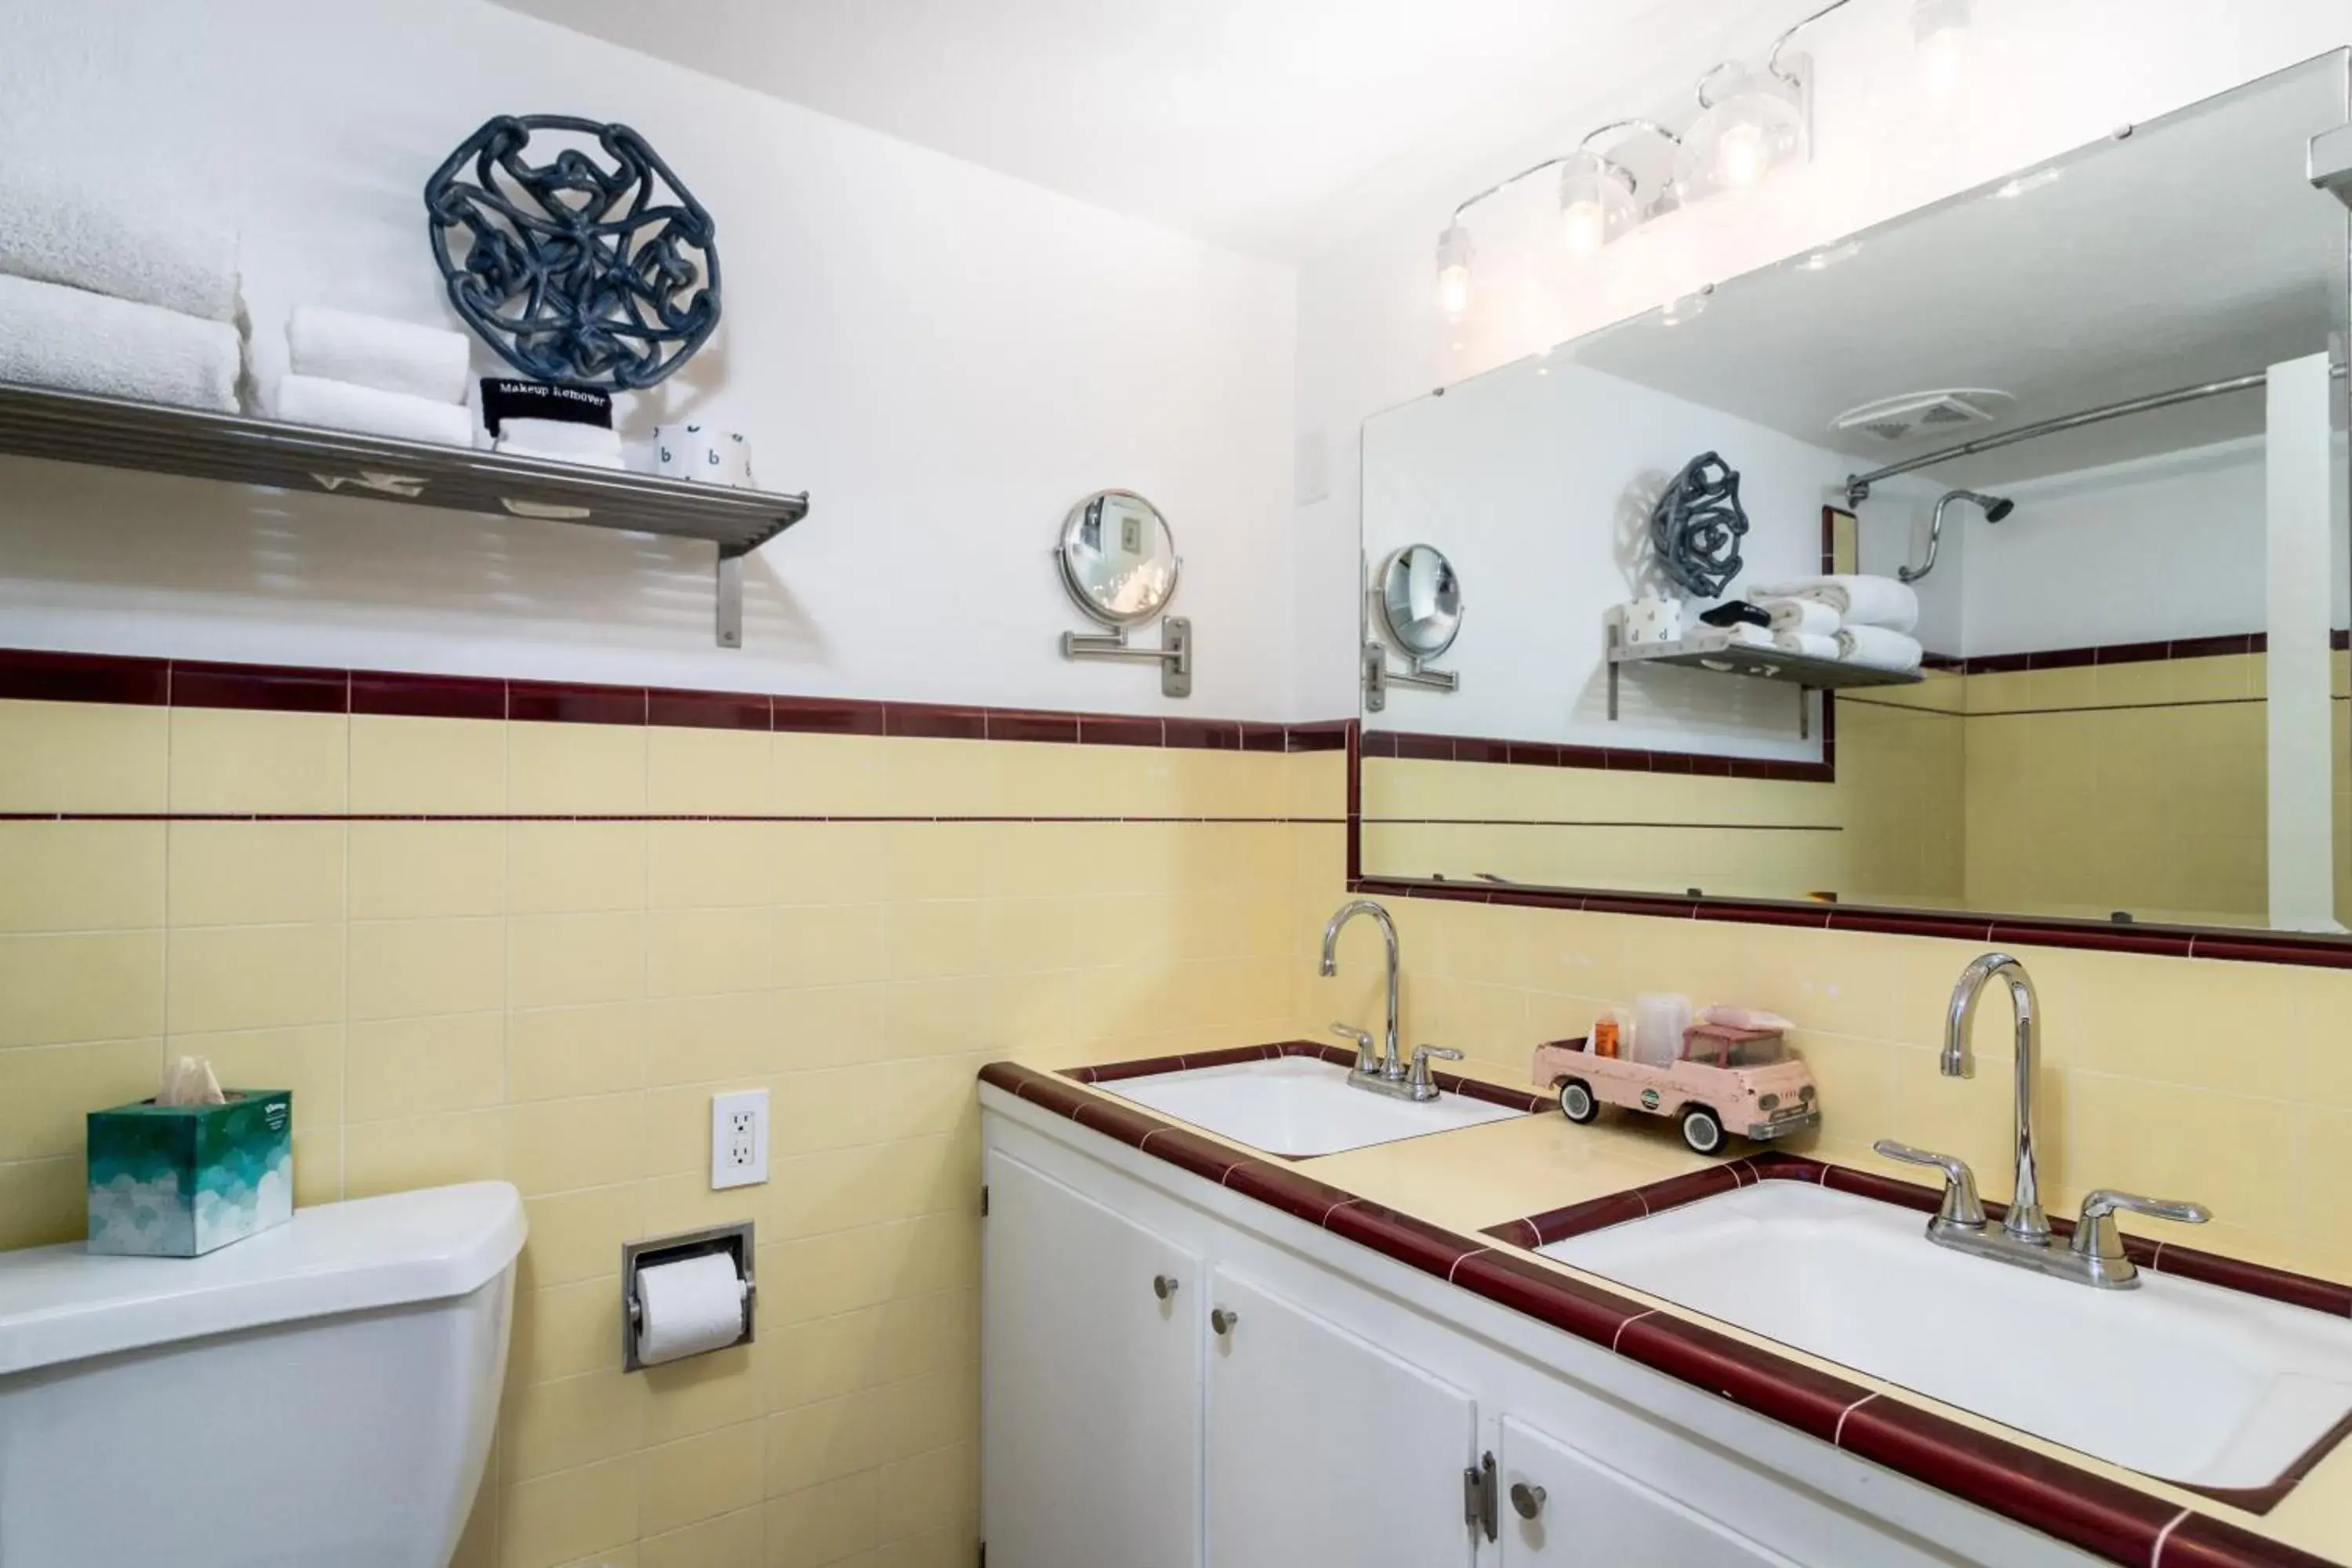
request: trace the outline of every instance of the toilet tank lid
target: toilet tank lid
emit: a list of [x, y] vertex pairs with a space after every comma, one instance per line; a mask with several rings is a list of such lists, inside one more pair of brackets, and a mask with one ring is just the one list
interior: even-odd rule
[[495, 1278], [513, 1262], [525, 1238], [525, 1218], [517, 1189], [503, 1182], [483, 1181], [297, 1209], [290, 1222], [194, 1259], [92, 1255], [81, 1242], [0, 1253], [0, 1375], [202, 1336], [332, 1314], [459, 1297]]

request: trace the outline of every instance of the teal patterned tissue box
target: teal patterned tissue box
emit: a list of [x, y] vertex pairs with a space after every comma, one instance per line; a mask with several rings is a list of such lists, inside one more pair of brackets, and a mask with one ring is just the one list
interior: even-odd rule
[[149, 1100], [88, 1113], [89, 1249], [96, 1254], [194, 1257], [291, 1219], [290, 1090], [225, 1089], [226, 1104], [165, 1107]]

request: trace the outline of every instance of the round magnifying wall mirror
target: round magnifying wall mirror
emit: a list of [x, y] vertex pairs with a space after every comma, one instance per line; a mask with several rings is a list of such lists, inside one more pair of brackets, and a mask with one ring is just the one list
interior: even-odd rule
[[1429, 544], [1412, 544], [1391, 553], [1381, 571], [1378, 597], [1388, 630], [1399, 646], [1417, 661], [1431, 659], [1444, 653], [1457, 637], [1465, 613], [1457, 574], [1444, 553]]
[[1108, 489], [1093, 493], [1071, 510], [1064, 524], [1057, 557], [1064, 585], [1082, 612], [1106, 626], [1127, 626], [1148, 621], [1164, 609], [1176, 592], [1181, 568], [1171, 529], [1162, 514], [1146, 499], [1129, 490]]

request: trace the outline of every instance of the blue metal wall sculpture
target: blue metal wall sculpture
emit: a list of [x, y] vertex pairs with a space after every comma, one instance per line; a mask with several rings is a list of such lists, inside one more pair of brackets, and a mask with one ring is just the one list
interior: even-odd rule
[[[501, 116], [487, 121], [438, 167], [425, 187], [431, 242], [453, 306], [467, 323], [518, 370], [536, 379], [629, 389], [651, 386], [673, 373], [707, 341], [719, 320], [720, 292], [713, 220], [641, 136], [625, 126], [565, 116]], [[530, 162], [529, 143], [539, 130], [593, 137], [611, 166], [576, 146], [565, 146], [545, 163]], [[473, 179], [459, 177], [470, 161]]]
[[1694, 595], [1708, 599], [1719, 595], [1744, 567], [1738, 542], [1750, 527], [1739, 498], [1739, 475], [1712, 451], [1692, 459], [1667, 487], [1651, 510], [1648, 536], [1656, 563], [1671, 582]]

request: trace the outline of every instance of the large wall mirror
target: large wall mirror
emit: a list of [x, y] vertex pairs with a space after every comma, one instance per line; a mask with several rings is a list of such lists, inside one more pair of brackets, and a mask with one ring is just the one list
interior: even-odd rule
[[[1363, 428], [1363, 550], [1369, 562], [1432, 537], [1481, 591], [1478, 620], [1448, 650], [1459, 692], [1394, 691], [1365, 721], [1360, 858], [1366, 877], [2181, 926], [2342, 932], [2352, 921], [2352, 742], [2346, 725], [2352, 576], [2347, 453], [2347, 208], [2308, 173], [2311, 139], [2347, 121], [2352, 57], [2341, 51], [1371, 418]], [[1612, 658], [1629, 604], [1675, 596], [1693, 647], [1720, 637], [1660, 574], [1648, 545], [1650, 510], [1672, 478], [1706, 452], [1739, 472], [1743, 568], [1721, 598], [1833, 571], [1910, 579], [1924, 662], [1916, 678], [1852, 685], [1797, 660]]]

